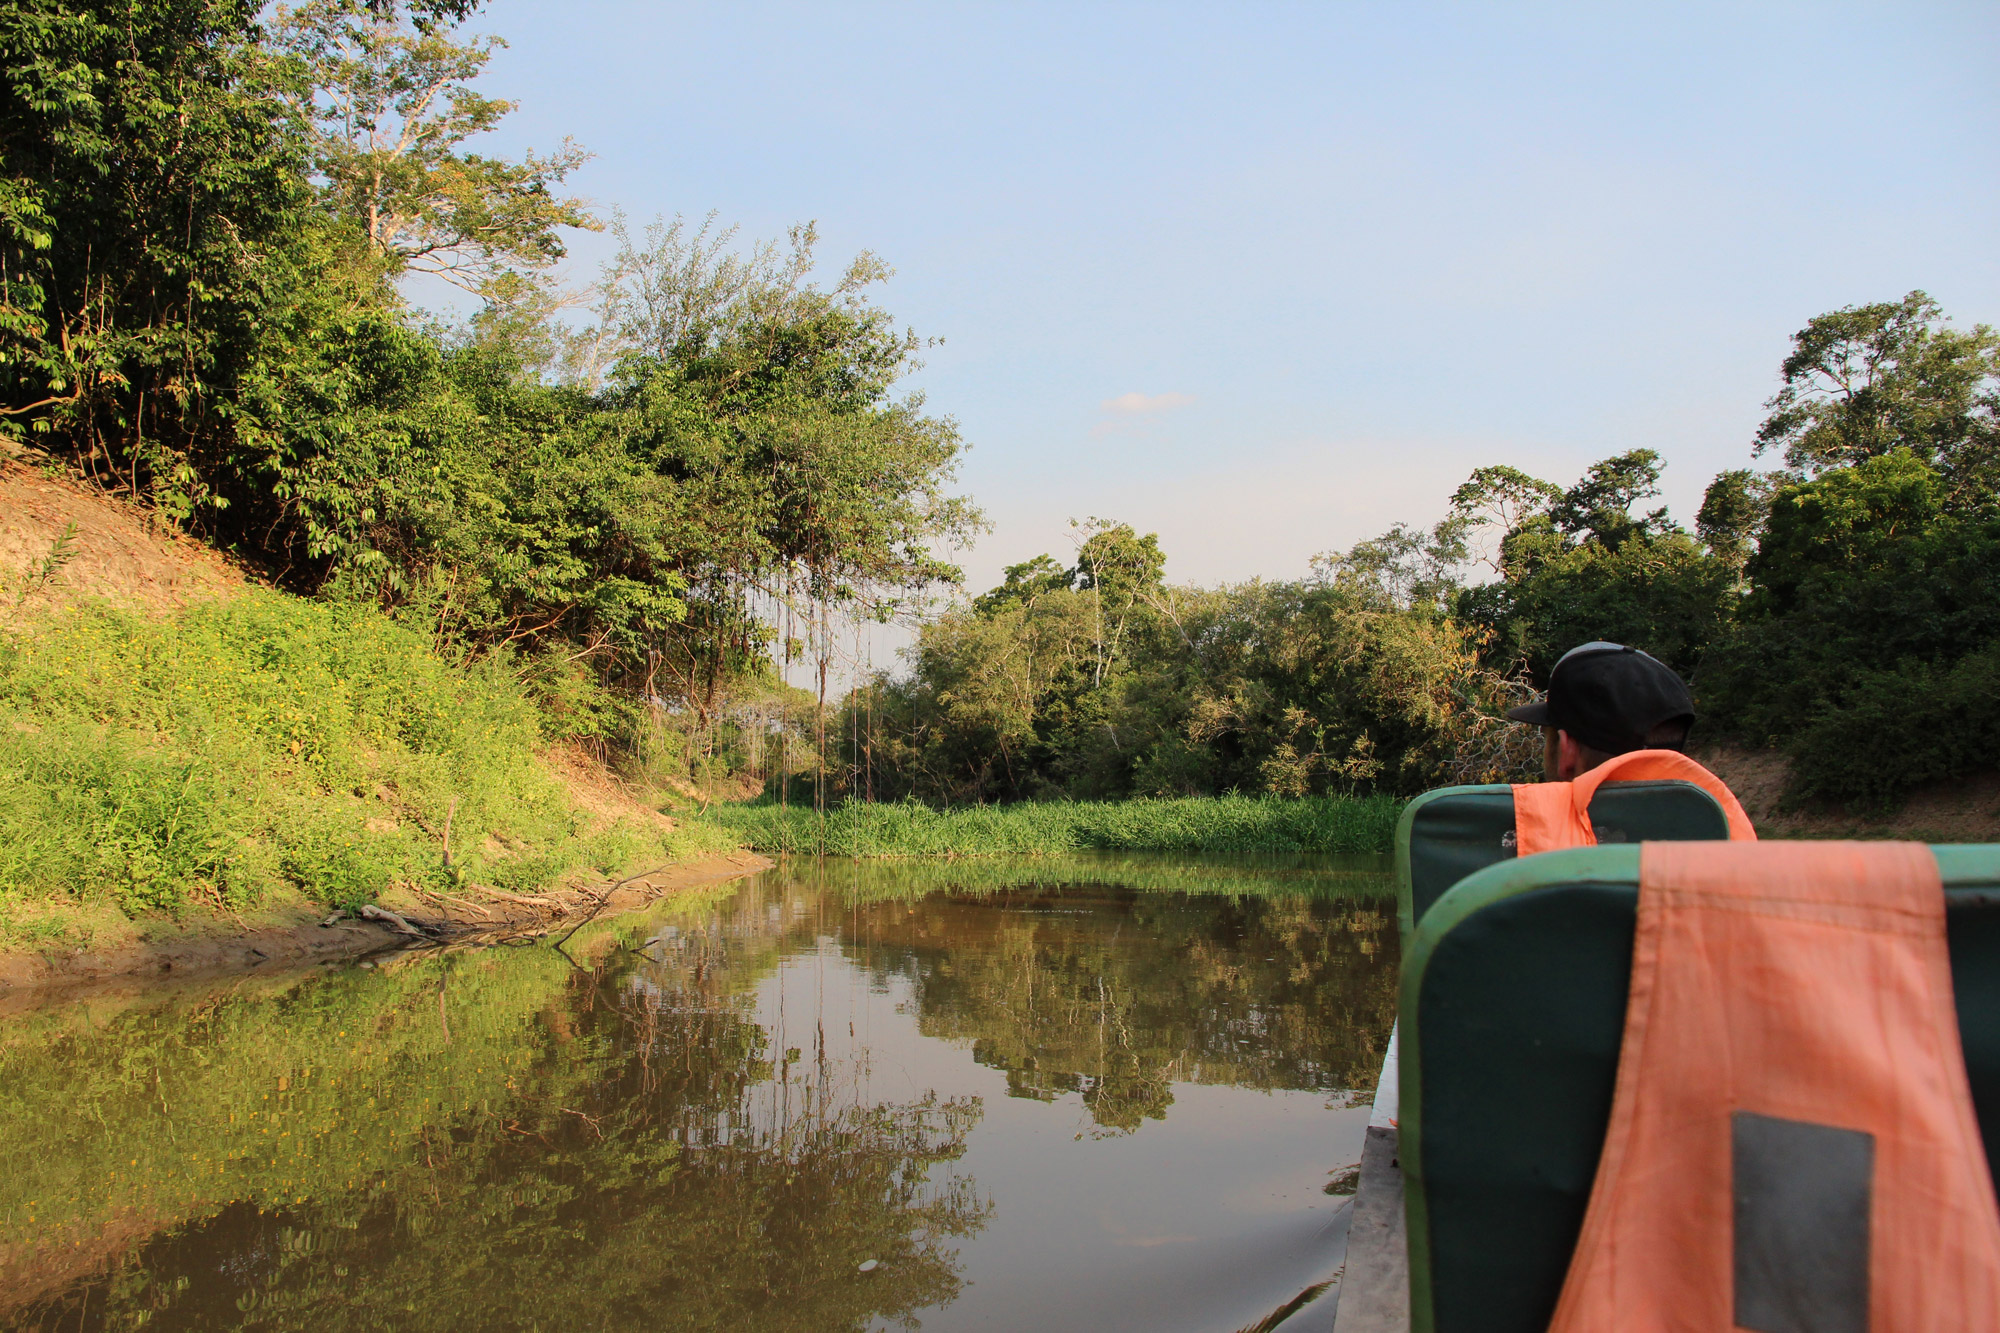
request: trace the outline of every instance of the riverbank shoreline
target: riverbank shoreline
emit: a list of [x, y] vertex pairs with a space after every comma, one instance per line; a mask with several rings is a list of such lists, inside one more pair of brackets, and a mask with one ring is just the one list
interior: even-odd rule
[[1093, 851], [1206, 855], [1251, 853], [1358, 854], [1391, 852], [1402, 799], [1384, 795], [1226, 796], [963, 805], [939, 809], [908, 800], [882, 803], [847, 802], [819, 812], [806, 805], [782, 807], [768, 800], [711, 805], [702, 820], [760, 853], [878, 859], [1060, 855]]
[[387, 950], [532, 938], [638, 909], [670, 894], [752, 875], [773, 866], [769, 858], [741, 850], [672, 863], [619, 881], [579, 885], [536, 895], [493, 896], [472, 887], [448, 900], [436, 894], [400, 890], [384, 895], [378, 907], [407, 923], [325, 911], [303, 901], [245, 918], [210, 912], [145, 922], [143, 939], [113, 947], [52, 950], [24, 946], [0, 950], [0, 1013], [20, 1002], [34, 1003], [54, 991], [108, 981], [274, 971], [351, 960]]

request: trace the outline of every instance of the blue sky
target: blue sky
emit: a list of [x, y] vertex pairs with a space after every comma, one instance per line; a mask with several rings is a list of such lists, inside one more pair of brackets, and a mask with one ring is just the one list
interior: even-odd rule
[[[1164, 4], [690, 5], [496, 0], [471, 26], [509, 40], [481, 86], [522, 102], [493, 147], [548, 146], [567, 133], [598, 154], [572, 183], [635, 219], [715, 211], [753, 238], [816, 219], [829, 261], [871, 248], [898, 270], [879, 298], [904, 324], [946, 339], [915, 382], [972, 443], [961, 478], [995, 526], [963, 559], [973, 591], [1037, 551], [1068, 552], [1068, 519], [1105, 514], [1161, 534], [1171, 579], [1202, 582], [1303, 575], [1311, 558], [1407, 520], [1430, 522], [1473, 466], [1506, 461], [1566, 484], [1594, 459], [1642, 445], [1665, 455], [1669, 502], [1686, 519], [1716, 469], [1742, 465], [1791, 333], [1815, 313], [1925, 288], [1962, 323], [2000, 322], [2000, 5], [1641, 6]], [[584, 278], [609, 247], [590, 234], [573, 244], [574, 272]]]

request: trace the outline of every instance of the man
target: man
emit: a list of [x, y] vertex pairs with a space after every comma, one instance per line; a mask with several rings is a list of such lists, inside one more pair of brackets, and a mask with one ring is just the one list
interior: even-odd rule
[[1683, 750], [1695, 713], [1691, 694], [1679, 676], [1662, 662], [1635, 648], [1596, 640], [1571, 649], [1555, 665], [1545, 701], [1510, 709], [1508, 718], [1540, 726], [1545, 730], [1544, 775], [1549, 782], [1570, 782], [1616, 756], [1638, 750]]
[[1680, 781], [1706, 790], [1725, 814], [1730, 840], [1755, 840], [1755, 828], [1735, 796], [1720, 779], [1681, 752], [1694, 717], [1693, 700], [1683, 681], [1664, 664], [1637, 649], [1598, 640], [1570, 650], [1554, 667], [1546, 700], [1510, 710], [1508, 717], [1545, 728], [1544, 783], [1514, 785], [1515, 846], [1520, 856], [1598, 842], [1591, 803], [1604, 781]]

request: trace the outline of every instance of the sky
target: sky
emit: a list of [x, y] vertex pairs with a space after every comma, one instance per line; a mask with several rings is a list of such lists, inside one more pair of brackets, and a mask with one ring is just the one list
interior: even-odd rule
[[[1715, 471], [1743, 465], [1793, 332], [1818, 313], [1925, 289], [1961, 324], [2000, 322], [2000, 5], [1935, 5], [909, 4], [492, 3], [470, 27], [508, 40], [479, 86], [521, 104], [489, 144], [507, 152], [573, 137], [597, 155], [570, 184], [634, 220], [715, 212], [750, 240], [815, 220], [831, 266], [866, 248], [897, 270], [876, 299], [918, 334], [943, 338], [911, 383], [971, 444], [958, 479], [993, 526], [960, 560], [974, 593], [1037, 552], [1071, 553], [1070, 520], [1103, 515], [1158, 534], [1177, 583], [1301, 577], [1315, 553], [1345, 548], [1400, 521], [1431, 523], [1472, 468], [1502, 461], [1567, 485], [1593, 460], [1641, 446], [1664, 456], [1666, 500], [1686, 522]], [[610, 250], [603, 235], [577, 235], [568, 271], [585, 281]]]

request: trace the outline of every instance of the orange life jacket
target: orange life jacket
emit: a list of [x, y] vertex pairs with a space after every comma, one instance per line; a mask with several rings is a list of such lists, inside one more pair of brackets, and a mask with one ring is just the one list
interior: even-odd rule
[[1600, 784], [1608, 780], [1682, 780], [1701, 787], [1717, 800], [1727, 817], [1731, 840], [1756, 840], [1755, 830], [1734, 794], [1714, 774], [1682, 753], [1666, 750], [1643, 750], [1616, 756], [1571, 782], [1513, 785], [1518, 856], [1597, 843], [1588, 813], [1591, 800]]
[[1735, 1329], [1870, 1333], [2000, 1330], [2000, 1218], [1969, 1091], [1954, 1009], [1939, 871], [1927, 847], [1900, 843], [1652, 842], [1644, 844], [1631, 990], [1608, 1137], [1551, 1333], [1659, 1333]]

